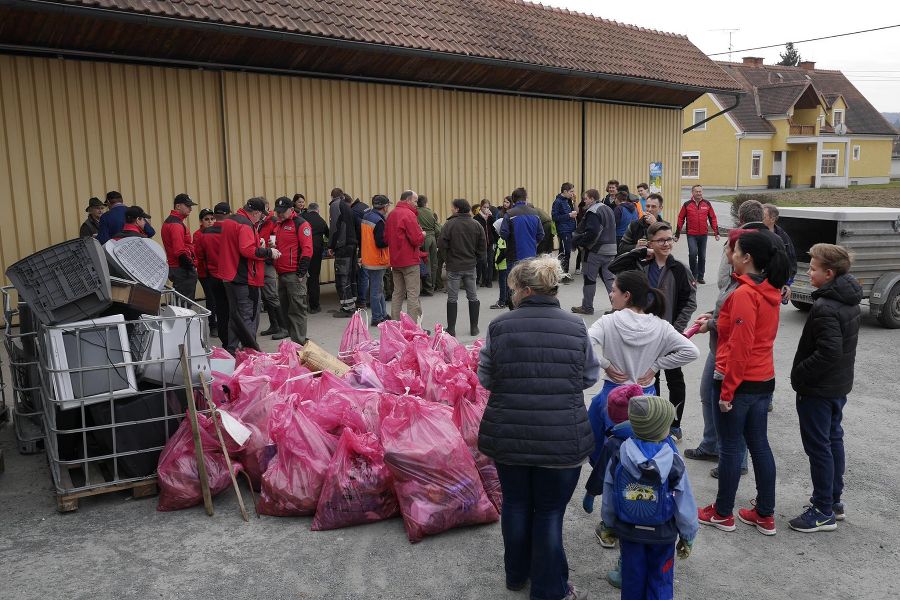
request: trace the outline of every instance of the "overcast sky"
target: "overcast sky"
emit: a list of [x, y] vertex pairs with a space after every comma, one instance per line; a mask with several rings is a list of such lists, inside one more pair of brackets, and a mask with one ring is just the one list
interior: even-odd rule
[[[777, 62], [783, 47], [745, 52], [739, 50], [885, 26], [900, 24], [900, 12], [895, 1], [857, 0], [853, 2], [837, 2], [826, 0], [811, 2], [759, 0], [755, 2], [729, 2], [702, 0], [683, 2], [653, 0], [622, 2], [605, 2], [585, 0], [543, 0], [543, 4], [584, 12], [603, 18], [667, 32], [685, 34], [703, 53], [710, 54], [729, 50], [729, 32], [715, 30], [740, 29], [732, 33], [733, 61], [740, 62], [742, 56], [762, 56], [767, 64]], [[879, 111], [900, 112], [900, 26], [893, 29], [795, 45], [804, 60], [816, 61], [816, 68], [841, 70]], [[728, 61], [728, 53], [711, 58]]]

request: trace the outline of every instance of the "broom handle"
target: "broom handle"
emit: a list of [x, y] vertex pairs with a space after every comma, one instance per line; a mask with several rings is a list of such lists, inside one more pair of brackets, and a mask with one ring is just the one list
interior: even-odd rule
[[200, 436], [196, 407], [194, 398], [189, 359], [184, 345], [180, 344], [179, 349], [183, 373], [185, 381], [185, 388], [188, 404], [188, 412], [192, 430], [199, 480], [203, 497], [204, 506], [208, 515], [213, 516], [214, 512], [212, 500]]
[[238, 501], [243, 520], [249, 523], [249, 518], [237, 480], [232, 467], [232, 463], [219, 424], [220, 416], [216, 405], [212, 399], [205, 376], [201, 373], [200, 377], [204, 395], [211, 409], [211, 414], [218, 439], [225, 457], [225, 460]]

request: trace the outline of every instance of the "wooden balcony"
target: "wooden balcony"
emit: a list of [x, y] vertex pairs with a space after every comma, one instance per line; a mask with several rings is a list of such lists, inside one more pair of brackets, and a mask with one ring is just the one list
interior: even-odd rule
[[803, 135], [814, 136], [816, 133], [816, 125], [801, 125], [789, 124], [789, 135]]

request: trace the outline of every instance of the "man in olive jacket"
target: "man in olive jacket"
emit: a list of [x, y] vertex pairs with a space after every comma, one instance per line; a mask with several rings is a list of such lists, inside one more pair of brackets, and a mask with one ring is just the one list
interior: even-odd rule
[[428, 274], [422, 277], [421, 296], [432, 296], [440, 274], [435, 272], [437, 265], [437, 238], [440, 234], [441, 226], [435, 213], [427, 206], [428, 200], [426, 196], [420, 194], [417, 201], [418, 210], [417, 215], [418, 222], [426, 237], [421, 249], [428, 254], [426, 261], [428, 268]]
[[470, 326], [470, 335], [475, 336], [479, 334], [478, 324], [480, 304], [477, 296], [476, 263], [484, 260], [484, 249], [486, 244], [484, 228], [472, 218], [470, 203], [463, 199], [455, 199], [452, 204], [453, 213], [441, 229], [438, 245], [444, 252], [447, 272], [447, 332], [455, 336], [455, 327], [457, 315], [457, 301], [460, 282], [464, 285], [469, 306]]

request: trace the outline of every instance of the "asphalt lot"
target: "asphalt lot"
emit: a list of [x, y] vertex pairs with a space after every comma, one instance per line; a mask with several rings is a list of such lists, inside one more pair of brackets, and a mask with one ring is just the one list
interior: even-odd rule
[[[125, 492], [82, 500], [78, 512], [58, 515], [44, 455], [20, 456], [15, 451], [12, 428], [0, 429], [0, 445], [6, 453], [6, 471], [0, 479], [0, 599], [86, 598], [350, 598], [525, 598], [524, 593], [507, 592], [504, 586], [500, 524], [456, 530], [410, 545], [399, 519], [332, 532], [310, 532], [311, 518], [260, 518], [244, 524], [230, 490], [215, 498], [216, 516], [207, 518], [201, 506], [173, 513], [157, 513], [155, 498], [132, 500]], [[801, 446], [792, 390], [786, 377], [806, 314], [784, 306], [776, 346], [777, 386], [774, 412], [770, 413], [769, 434], [778, 469], [776, 536], [767, 538], [741, 523], [733, 534], [702, 528], [690, 559], [676, 564], [676, 598], [705, 599], [897, 598], [900, 594], [900, 524], [895, 503], [900, 494], [895, 451], [889, 447], [900, 429], [896, 406], [900, 391], [897, 375], [899, 335], [865, 316], [860, 336], [855, 385], [845, 412], [847, 456], [846, 491], [847, 518], [835, 532], [803, 534], [789, 530], [786, 520], [800, 513], [810, 493], [808, 463]], [[619, 596], [604, 580], [605, 572], [615, 564], [616, 552], [599, 548], [592, 530], [600, 516], [583, 513], [579, 486], [567, 512], [564, 534], [573, 583], [590, 591], [592, 598]], [[707, 348], [705, 337], [696, 337], [702, 357], [685, 369], [688, 393], [681, 450], [696, 446], [702, 429], [697, 388]], [[336, 350], [345, 322], [322, 312], [310, 321], [310, 335], [327, 349]], [[712, 463], [687, 462], [699, 506], [713, 501], [717, 482], [707, 474]], [[423, 299], [426, 326], [444, 318], [444, 295]], [[482, 331], [496, 312], [485, 308], [496, 300], [497, 287], [480, 290]], [[560, 291], [564, 309], [580, 302], [580, 276]], [[704, 310], [713, 308], [717, 290], [713, 282], [698, 289], [698, 306]], [[738, 505], [746, 505], [754, 493], [752, 469], [739, 488]], [[707, 271], [711, 282], [718, 263], [720, 245], [710, 241]], [[607, 298], [597, 298], [597, 315], [610, 306]], [[322, 304], [336, 307], [333, 285]], [[687, 247], [682, 241], [675, 255], [686, 261]], [[584, 395], [587, 402], [599, 386]]]

